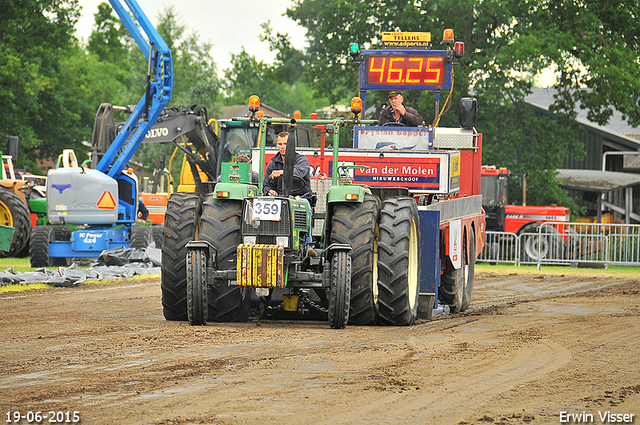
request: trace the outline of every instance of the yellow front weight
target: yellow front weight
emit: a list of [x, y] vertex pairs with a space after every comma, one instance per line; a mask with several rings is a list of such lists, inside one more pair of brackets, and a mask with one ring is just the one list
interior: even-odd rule
[[237, 246], [237, 284], [240, 286], [245, 286], [267, 288], [284, 288], [285, 284], [283, 276], [284, 264], [284, 247], [280, 245], [262, 245], [264, 244], [252, 245], [242, 244]]

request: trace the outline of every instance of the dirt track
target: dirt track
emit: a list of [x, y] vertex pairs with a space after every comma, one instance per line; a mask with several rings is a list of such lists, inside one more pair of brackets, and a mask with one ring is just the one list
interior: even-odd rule
[[626, 278], [525, 275], [500, 276], [494, 273], [478, 274], [473, 304], [467, 313], [436, 318], [409, 328], [373, 327], [348, 327], [344, 330], [330, 330], [326, 322], [255, 321], [241, 324], [209, 324], [203, 328], [163, 320], [158, 282], [85, 285], [75, 289], [59, 288], [0, 295], [2, 339], [0, 357], [0, 420], [7, 421], [7, 412], [42, 412], [49, 424], [54, 412], [77, 412], [83, 424], [181, 424], [202, 423], [225, 424], [399, 424], [522, 424], [562, 424], [569, 414], [592, 414], [593, 423], [602, 423], [598, 413], [633, 414], [632, 423], [640, 424], [640, 281]]

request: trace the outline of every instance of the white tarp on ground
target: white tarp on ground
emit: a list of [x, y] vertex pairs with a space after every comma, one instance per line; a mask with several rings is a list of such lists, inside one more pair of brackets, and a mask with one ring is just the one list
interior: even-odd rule
[[145, 249], [135, 248], [119, 248], [103, 251], [98, 259], [92, 263], [91, 267], [86, 269], [81, 268], [75, 263], [68, 267], [60, 267], [54, 270], [43, 268], [38, 269], [32, 272], [14, 272], [11, 268], [0, 273], [0, 286], [10, 284], [21, 284], [44, 283], [67, 287], [74, 286], [87, 280], [94, 280], [128, 278], [135, 276], [157, 274], [161, 274], [161, 250], [152, 245]]

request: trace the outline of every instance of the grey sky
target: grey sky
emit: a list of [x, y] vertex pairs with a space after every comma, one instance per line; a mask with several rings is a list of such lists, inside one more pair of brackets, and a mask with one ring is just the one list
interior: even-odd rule
[[[180, 23], [187, 26], [189, 32], [198, 32], [201, 41], [210, 41], [213, 45], [211, 55], [217, 65], [219, 75], [225, 69], [230, 67], [231, 53], [240, 53], [243, 45], [248, 54], [255, 56], [257, 60], [271, 63], [275, 56], [269, 49], [268, 43], [258, 40], [262, 30], [260, 24], [269, 20], [274, 32], [288, 33], [294, 47], [301, 49], [305, 46], [304, 36], [306, 30], [287, 17], [282, 16], [291, 4], [292, 0], [257, 0], [249, 1], [207, 0], [136, 0], [153, 25], [157, 25], [157, 18], [168, 6], [173, 5], [179, 16]], [[107, 0], [79, 0], [82, 7], [82, 16], [78, 22], [76, 36], [86, 41], [93, 28], [94, 16], [100, 3]], [[121, 2], [127, 10], [126, 2]]]

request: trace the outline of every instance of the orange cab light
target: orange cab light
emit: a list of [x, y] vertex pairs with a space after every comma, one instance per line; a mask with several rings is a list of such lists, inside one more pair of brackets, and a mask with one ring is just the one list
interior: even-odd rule
[[301, 112], [299, 110], [295, 110], [293, 114], [293, 118], [297, 120], [301, 119]]
[[263, 117], [264, 116], [264, 112], [262, 111], [258, 111], [257, 114], [257, 118], [259, 119]]
[[351, 112], [355, 114], [359, 114], [362, 110], [362, 99], [359, 97], [353, 97], [351, 100]]
[[456, 57], [460, 57], [464, 56], [464, 43], [462, 42], [455, 42], [454, 47], [454, 54]]
[[252, 95], [249, 100], [249, 110], [252, 112], [257, 112], [260, 107], [260, 98], [256, 95]]
[[448, 45], [453, 43], [454, 41], [454, 34], [452, 29], [445, 29], [443, 33], [443, 43]]

